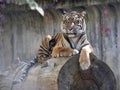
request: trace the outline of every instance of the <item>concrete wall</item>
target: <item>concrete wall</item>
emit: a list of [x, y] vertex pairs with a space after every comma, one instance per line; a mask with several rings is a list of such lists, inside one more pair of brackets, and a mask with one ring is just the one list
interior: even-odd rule
[[[58, 10], [54, 10], [50, 9], [51, 10], [45, 10], [45, 16], [43, 17], [39, 15], [36, 11], [24, 10], [19, 11], [19, 10], [8, 11], [2, 10], [2, 12], [0, 12], [0, 73], [13, 63], [14, 63], [18, 57], [22, 60], [27, 62], [34, 56], [35, 56], [39, 47], [40, 41], [48, 34], [52, 35], [60, 31], [60, 28], [61, 14]], [[88, 14], [87, 15], [87, 32], [88, 38], [94, 49], [97, 57], [107, 63], [113, 71], [117, 80], [117, 85], [118, 89], [116, 90], [120, 90], [120, 63], [120, 27], [120, 11], [119, 13], [120, 8], [120, 4], [110, 4], [108, 5], [100, 5], [90, 6], [86, 6], [81, 9], [85, 9]], [[81, 11], [80, 7], [75, 7], [68, 10], [74, 10]], [[104, 10], [108, 10], [108, 14], [103, 14]], [[105, 29], [108, 28], [108, 36]], [[104, 29], [101, 28], [105, 27], [104, 28]]]

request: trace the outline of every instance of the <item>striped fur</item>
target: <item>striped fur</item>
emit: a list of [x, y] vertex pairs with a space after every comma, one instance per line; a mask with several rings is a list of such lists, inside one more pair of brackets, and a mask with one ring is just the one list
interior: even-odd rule
[[74, 12], [66, 13], [64, 16], [63, 14], [62, 33], [57, 33], [57, 34], [53, 36], [45, 37], [45, 38], [42, 42], [39, 49], [38, 58], [39, 62], [41, 63], [45, 61], [46, 61], [52, 57], [69, 56], [77, 54], [81, 49], [82, 47], [86, 45], [90, 45], [87, 39], [86, 30], [85, 16], [85, 12], [84, 11], [81, 13]]
[[56, 40], [52, 37], [49, 35], [45, 37], [43, 41], [42, 39], [42, 42], [38, 51], [38, 56], [37, 54], [38, 58], [38, 62], [41, 63], [45, 62], [46, 61], [52, 57], [51, 55], [52, 51], [52, 49], [55, 45], [56, 44]]

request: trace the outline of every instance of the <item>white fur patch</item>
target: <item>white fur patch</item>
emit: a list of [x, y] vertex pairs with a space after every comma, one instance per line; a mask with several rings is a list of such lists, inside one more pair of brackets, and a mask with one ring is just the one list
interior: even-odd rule
[[51, 39], [53, 38], [49, 35], [47, 35], [48, 40], [49, 39]]
[[73, 55], [78, 54], [80, 52], [76, 49], [73, 50]]

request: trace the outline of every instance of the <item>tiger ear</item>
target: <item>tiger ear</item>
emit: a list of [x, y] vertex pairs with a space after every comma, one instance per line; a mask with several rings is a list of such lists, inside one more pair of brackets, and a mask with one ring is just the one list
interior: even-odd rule
[[67, 13], [67, 10], [63, 9], [59, 9], [59, 10], [63, 15]]
[[82, 16], [85, 17], [86, 15], [86, 11], [82, 11]]
[[62, 13], [63, 20], [65, 20], [66, 14], [68, 13], [67, 10], [63, 9], [59, 9], [60, 13]]

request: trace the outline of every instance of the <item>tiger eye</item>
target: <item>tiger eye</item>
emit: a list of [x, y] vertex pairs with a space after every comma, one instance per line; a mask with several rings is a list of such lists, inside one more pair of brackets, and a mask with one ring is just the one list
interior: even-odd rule
[[77, 20], [73, 23], [75, 24], [79, 24], [79, 20]]
[[64, 19], [63, 24], [66, 24], [68, 22], [65, 20]]
[[68, 24], [71, 22], [67, 21]]

